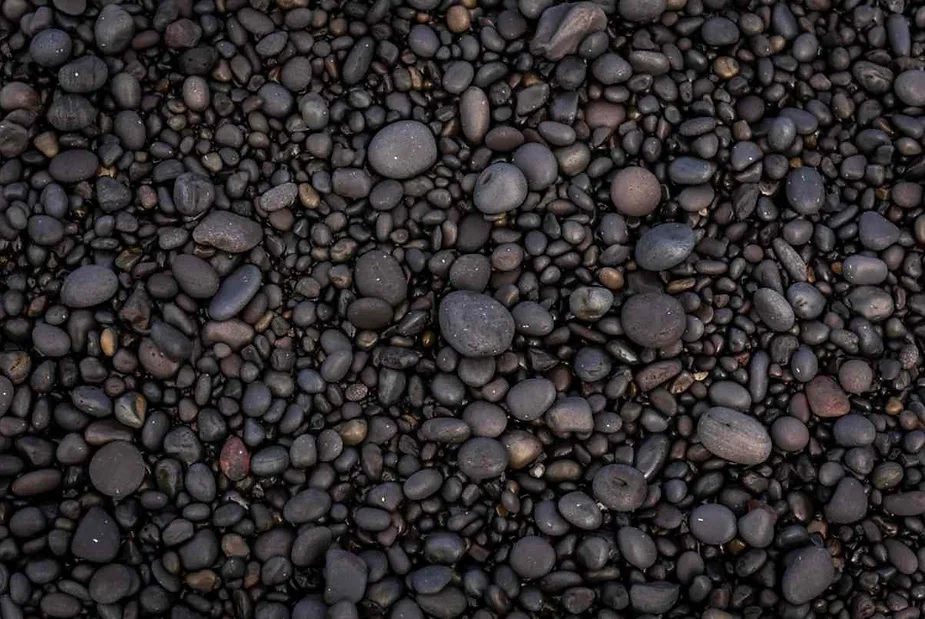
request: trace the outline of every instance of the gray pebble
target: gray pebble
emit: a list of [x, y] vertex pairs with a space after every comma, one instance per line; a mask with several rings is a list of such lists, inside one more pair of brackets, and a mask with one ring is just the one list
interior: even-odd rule
[[693, 231], [687, 225], [679, 223], [666, 223], [651, 228], [642, 235], [636, 245], [634, 253], [635, 260], [640, 267], [652, 271], [661, 271], [670, 269], [680, 264], [688, 257], [695, 247], [696, 239]]
[[473, 193], [473, 202], [476, 208], [481, 212], [488, 215], [496, 215], [516, 209], [522, 204], [528, 193], [528, 182], [523, 172], [515, 165], [498, 161], [483, 170], [476, 181]]
[[379, 131], [369, 143], [367, 154], [368, 162], [377, 173], [387, 178], [402, 180], [416, 176], [428, 170], [437, 160], [437, 146], [432, 131], [425, 125], [416, 121], [400, 121], [388, 125]]
[[441, 333], [446, 341], [460, 354], [470, 357], [479, 357], [499, 355], [510, 347], [515, 331], [514, 321], [509, 311], [495, 299], [486, 295], [467, 291], [455, 291], [445, 296], [439, 306], [439, 323]]
[[79, 268], [69, 274], [61, 287], [60, 296], [62, 303], [72, 308], [89, 308], [103, 303], [116, 294], [119, 284], [116, 274], [111, 270], [105, 267], [97, 265], [88, 265]]
[[215, 320], [221, 321], [230, 319], [239, 313], [257, 293], [262, 283], [262, 276], [260, 270], [257, 266], [248, 264], [239, 268], [223, 280], [218, 291], [209, 305], [209, 314]]

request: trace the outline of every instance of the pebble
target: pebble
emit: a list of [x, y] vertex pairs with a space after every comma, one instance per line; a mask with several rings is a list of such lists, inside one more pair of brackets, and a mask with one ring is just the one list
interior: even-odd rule
[[261, 286], [262, 276], [259, 268], [254, 265], [244, 265], [236, 270], [222, 281], [218, 290], [209, 304], [209, 315], [215, 320], [223, 321], [232, 318], [245, 308], [257, 293]]
[[816, 377], [806, 385], [805, 390], [807, 401], [812, 412], [820, 417], [840, 417], [849, 413], [851, 407], [849, 399], [842, 389], [834, 379], [828, 376], [821, 375]]
[[627, 167], [616, 174], [610, 186], [610, 194], [611, 200], [618, 211], [628, 216], [643, 217], [655, 211], [662, 199], [662, 188], [656, 176], [646, 169], [641, 167]]
[[655, 271], [662, 271], [671, 269], [684, 262], [693, 251], [696, 244], [696, 238], [694, 233], [687, 225], [676, 223], [668, 223], [649, 228], [639, 239], [636, 245], [634, 256], [638, 265], [646, 270]]
[[219, 291], [220, 279], [217, 273], [208, 262], [196, 256], [189, 254], [180, 254], [174, 260], [171, 266], [171, 272], [177, 283], [184, 293], [195, 299], [210, 299]]
[[542, 537], [536, 536], [527, 536], [519, 539], [512, 547], [510, 554], [510, 566], [522, 579], [533, 580], [543, 577], [553, 569], [556, 559], [556, 552], [552, 545]]
[[793, 169], [787, 176], [785, 191], [787, 200], [791, 208], [798, 213], [804, 215], [812, 215], [820, 212], [825, 200], [825, 187], [821, 175], [815, 168], [807, 167]]
[[150, 3], [7, 0], [0, 2], [4, 80], [0, 86], [0, 450], [0, 618], [96, 616], [271, 619], [619, 617], [623, 616], [915, 618], [921, 596], [922, 433], [921, 346], [925, 99], [920, 6], [906, 2], [685, 2], [681, 0], [311, 3], [304, 0]]
[[263, 239], [263, 232], [259, 224], [254, 221], [230, 212], [214, 210], [206, 215], [194, 228], [192, 234], [194, 242], [223, 251], [236, 254], [246, 252], [254, 248]]
[[702, 414], [697, 424], [697, 435], [705, 448], [715, 455], [727, 461], [745, 465], [753, 465], [762, 463], [770, 457], [772, 449], [771, 437], [761, 422], [747, 414], [723, 407], [712, 407]]
[[835, 569], [831, 557], [826, 549], [817, 547], [807, 547], [791, 552], [787, 558], [787, 566], [782, 577], [782, 590], [784, 598], [790, 603], [796, 605], [805, 604], [823, 593], [829, 586], [835, 577]]
[[403, 302], [407, 295], [407, 283], [403, 270], [395, 258], [382, 250], [374, 250], [364, 254], [357, 259], [354, 271], [354, 279], [358, 291], [365, 296], [381, 299], [393, 306]]
[[577, 51], [580, 43], [590, 34], [604, 30], [607, 24], [607, 16], [599, 5], [587, 1], [550, 5], [542, 12], [534, 35], [530, 41], [530, 51], [534, 54], [541, 55], [551, 61], [557, 61]]
[[902, 103], [908, 106], [922, 107], [925, 103], [925, 71], [918, 69], [910, 69], [902, 72], [897, 75], [893, 83], [893, 89], [896, 95]]
[[728, 543], [736, 536], [737, 528], [736, 518], [733, 512], [726, 506], [714, 503], [697, 506], [693, 509], [690, 516], [690, 532], [701, 543], [712, 545], [720, 545]]
[[94, 506], [88, 509], [79, 522], [71, 540], [70, 550], [73, 555], [79, 559], [96, 563], [109, 563], [118, 555], [120, 544], [120, 533], [117, 525], [113, 517], [100, 507]]
[[642, 347], [656, 349], [665, 348], [674, 344], [681, 338], [686, 326], [684, 307], [672, 296], [655, 292], [647, 292], [632, 296], [623, 303], [620, 318], [626, 336], [632, 341]]
[[515, 328], [514, 320], [507, 309], [497, 301], [486, 295], [467, 291], [454, 291], [444, 297], [439, 306], [439, 322], [441, 334], [458, 353], [467, 357], [482, 357], [499, 355], [509, 347], [513, 339]]
[[105, 445], [96, 452], [90, 462], [89, 473], [91, 482], [96, 489], [108, 496], [120, 498], [130, 495], [138, 489], [144, 480], [145, 472], [145, 465], [140, 452], [132, 444], [125, 441], [115, 440]]
[[516, 165], [500, 162], [488, 167], [481, 173], [476, 181], [473, 193], [473, 203], [480, 212], [489, 215], [496, 215], [508, 212], [516, 209], [522, 204], [528, 193], [528, 182], [523, 172]]
[[64, 281], [60, 291], [60, 299], [66, 306], [77, 309], [93, 307], [104, 303], [114, 296], [118, 290], [119, 284], [118, 278], [112, 270], [100, 265], [86, 265], [71, 272]]
[[647, 484], [644, 476], [639, 470], [627, 465], [611, 464], [603, 467], [595, 473], [592, 482], [593, 493], [596, 499], [608, 509], [619, 512], [631, 512], [641, 507], [645, 501], [648, 491]]
[[416, 121], [399, 121], [388, 125], [375, 134], [368, 146], [367, 153], [370, 166], [379, 174], [387, 178], [401, 180], [415, 177], [430, 168], [437, 161], [437, 145], [432, 133], [426, 125]]
[[473, 437], [464, 443], [459, 449], [457, 456], [457, 461], [460, 471], [472, 480], [477, 481], [499, 477], [504, 471], [507, 466], [508, 458], [507, 453], [503, 445], [497, 440], [485, 437]]

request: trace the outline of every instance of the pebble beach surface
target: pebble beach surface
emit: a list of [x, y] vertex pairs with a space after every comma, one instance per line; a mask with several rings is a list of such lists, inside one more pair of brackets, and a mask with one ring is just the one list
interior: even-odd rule
[[925, 6], [905, 0], [0, 0], [0, 619], [572, 619], [689, 618], [704, 619], [919, 619], [925, 609], [925, 200]]

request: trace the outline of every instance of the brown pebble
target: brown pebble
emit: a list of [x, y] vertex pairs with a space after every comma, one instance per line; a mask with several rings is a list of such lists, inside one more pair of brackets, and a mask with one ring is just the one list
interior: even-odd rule
[[850, 403], [846, 394], [833, 378], [826, 376], [817, 376], [806, 385], [805, 392], [810, 407], [813, 413], [820, 417], [840, 417], [850, 412]]
[[226, 441], [221, 451], [220, 460], [220, 467], [223, 473], [230, 479], [234, 481], [239, 481], [245, 478], [249, 472], [250, 460], [250, 455], [245, 445], [241, 439], [233, 436]]

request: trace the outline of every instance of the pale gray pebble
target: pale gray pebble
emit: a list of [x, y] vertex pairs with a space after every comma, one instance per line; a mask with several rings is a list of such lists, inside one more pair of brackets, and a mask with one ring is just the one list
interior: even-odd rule
[[446, 341], [460, 354], [470, 357], [481, 357], [499, 355], [510, 347], [515, 331], [514, 319], [506, 308], [490, 296], [469, 291], [455, 291], [445, 296], [439, 307], [439, 324], [441, 333]]
[[635, 260], [640, 267], [652, 271], [661, 271], [670, 269], [682, 263], [692, 252], [696, 243], [696, 236], [689, 226], [679, 223], [666, 223], [651, 228], [642, 234], [636, 245], [634, 252]]
[[758, 420], [745, 413], [722, 407], [712, 407], [702, 414], [698, 422], [697, 433], [702, 444], [713, 454], [728, 461], [746, 465], [761, 464], [769, 458], [772, 450], [772, 441], [764, 425]]
[[437, 146], [432, 131], [425, 125], [416, 121], [399, 121], [388, 125], [379, 131], [370, 142], [367, 151], [367, 156], [370, 166], [379, 174], [387, 178], [402, 180], [416, 176], [428, 170], [437, 160]]
[[505, 403], [512, 416], [520, 421], [532, 421], [543, 416], [555, 400], [556, 394], [555, 386], [550, 380], [540, 377], [536, 377], [517, 382], [506, 394]]
[[596, 286], [576, 288], [569, 296], [569, 309], [578, 319], [591, 322], [599, 320], [610, 310], [614, 302], [614, 294], [607, 288]]
[[295, 202], [298, 195], [298, 188], [296, 184], [291, 182], [287, 182], [276, 186], [263, 193], [258, 199], [259, 206], [265, 211], [270, 213], [292, 206]]
[[496, 215], [516, 209], [522, 204], [528, 193], [528, 181], [524, 174], [517, 166], [502, 161], [491, 165], [483, 170], [476, 181], [473, 193], [473, 202], [476, 208], [481, 212], [488, 215]]
[[243, 253], [255, 247], [263, 239], [263, 232], [260, 224], [252, 220], [228, 211], [215, 210], [206, 215], [193, 230], [193, 238], [196, 243], [213, 247], [217, 249], [231, 253]]

